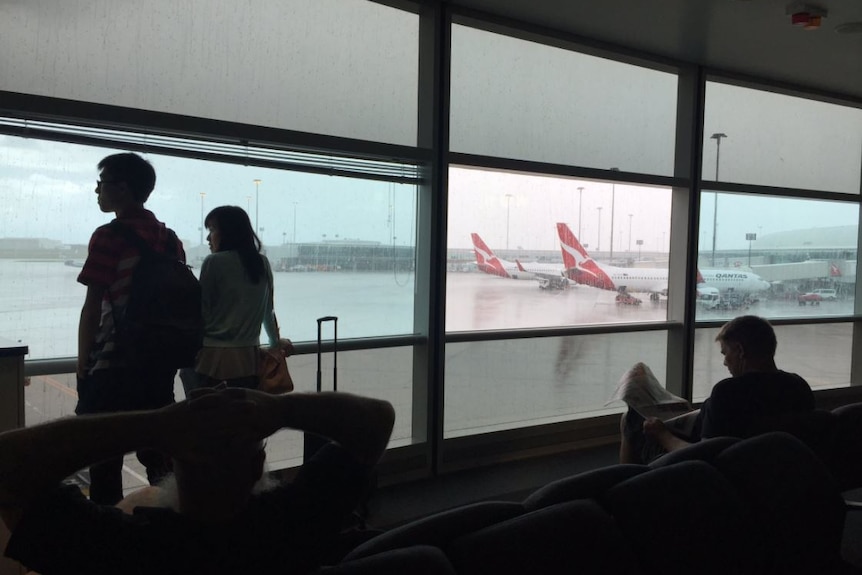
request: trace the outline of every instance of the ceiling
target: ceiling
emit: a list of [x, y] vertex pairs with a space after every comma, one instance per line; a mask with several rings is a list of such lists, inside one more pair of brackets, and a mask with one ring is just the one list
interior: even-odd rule
[[782, 0], [450, 0], [450, 4], [479, 10], [582, 36], [735, 73], [805, 86], [837, 95], [862, 100], [862, 30], [854, 34], [840, 34], [834, 29], [841, 24], [857, 21], [862, 28], [862, 0], [823, 0], [809, 3], [829, 11], [818, 30], [806, 30], [792, 25], [786, 11], [789, 2]]

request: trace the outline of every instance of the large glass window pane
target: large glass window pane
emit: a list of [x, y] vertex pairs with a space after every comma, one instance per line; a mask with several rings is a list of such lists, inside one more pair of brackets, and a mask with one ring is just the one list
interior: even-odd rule
[[562, 164], [603, 168], [617, 167], [624, 171], [672, 176], [676, 122], [677, 75], [613, 61], [455, 24], [452, 31], [450, 147], [453, 151]]
[[850, 315], [854, 312], [859, 206], [854, 203], [754, 195], [704, 192], [702, 196], [699, 231], [699, 271], [702, 282], [698, 287], [697, 320], [729, 319], [745, 310], [766, 317], [798, 317], [828, 315]]
[[650, 367], [660, 382], [664, 383], [666, 370], [666, 331], [594, 335], [446, 344], [446, 383], [444, 438], [454, 437], [622, 412], [623, 402], [610, 402], [621, 377], [637, 362], [644, 362]]
[[447, 331], [524, 328], [583, 324], [664, 321], [667, 317], [666, 302], [671, 201], [671, 189], [580, 180], [510, 172], [453, 167], [449, 174], [448, 230], [449, 270], [447, 277]]
[[[412, 443], [413, 347], [395, 347], [338, 352], [337, 363], [338, 390], [388, 401], [395, 407], [396, 421], [388, 447], [397, 447]], [[316, 390], [317, 357], [313, 354], [289, 357], [288, 363], [297, 392], [311, 392]], [[270, 463], [283, 467], [298, 464], [302, 451], [301, 439], [293, 432], [283, 431], [279, 434], [291, 437], [289, 446], [278, 446], [276, 441], [270, 440], [267, 445]], [[331, 353], [324, 353], [321, 359], [322, 390], [332, 390], [333, 372], [333, 357]]]
[[407, 145], [416, 145], [418, 54], [418, 15], [362, 0], [265, 0], [241, 4], [228, 0], [150, 0], [145, 5], [107, 0], [71, 0], [59, 3], [24, 2], [4, 3], [0, 24], [0, 74], [4, 90], [309, 132]]
[[704, 149], [702, 169], [704, 179], [739, 183], [859, 194], [862, 163], [862, 109], [848, 107], [715, 82], [707, 82], [704, 126]]
[[[779, 369], [798, 374], [807, 380], [813, 390], [848, 386], [850, 381], [852, 330], [852, 323], [781, 326], [774, 327], [777, 339], [776, 363]], [[719, 346], [715, 340], [720, 328], [700, 328], [695, 331], [695, 345], [693, 391], [694, 401], [701, 401], [709, 396], [715, 383], [731, 376], [724, 365]]]
[[[316, 318], [327, 315], [340, 316], [339, 336], [350, 338], [414, 333], [416, 186], [235, 165], [150, 154], [158, 178], [156, 188], [146, 206], [177, 232], [185, 247], [188, 262], [197, 270], [209, 251], [201, 221], [207, 212], [216, 206], [228, 204], [246, 208], [263, 242], [275, 276], [275, 304], [283, 335], [299, 342], [316, 338]], [[116, 150], [0, 135], [0, 214], [0, 336], [29, 345], [30, 359], [73, 356], [76, 352], [77, 324], [86, 289], [76, 282], [92, 231], [114, 217], [99, 211], [94, 191], [98, 160]]]

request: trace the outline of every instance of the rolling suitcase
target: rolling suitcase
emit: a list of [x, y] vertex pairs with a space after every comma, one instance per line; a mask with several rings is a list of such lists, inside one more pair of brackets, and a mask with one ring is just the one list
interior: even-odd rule
[[[332, 391], [337, 391], [337, 326], [338, 318], [335, 316], [325, 316], [317, 319], [317, 359], [316, 390], [319, 394], [322, 390], [322, 332], [323, 324], [332, 322], [333, 326], [333, 386]], [[303, 461], [309, 461], [319, 449], [329, 441], [327, 439], [315, 434], [306, 432], [304, 437]]]
[[[333, 376], [332, 391], [338, 391], [337, 380], [337, 359], [338, 337], [337, 326], [338, 318], [334, 316], [325, 316], [317, 319], [317, 360], [316, 389], [319, 394], [322, 390], [322, 334], [323, 324], [331, 322], [333, 326]], [[366, 521], [369, 514], [369, 502], [377, 487], [377, 475], [376, 470], [371, 473], [366, 491], [361, 498], [357, 508], [353, 513], [347, 524], [342, 527], [360, 535], [369, 533]], [[306, 432], [304, 436], [304, 443], [303, 460], [308, 461], [325, 445], [330, 441], [328, 439], [315, 434]], [[375, 534], [381, 532], [372, 530]]]

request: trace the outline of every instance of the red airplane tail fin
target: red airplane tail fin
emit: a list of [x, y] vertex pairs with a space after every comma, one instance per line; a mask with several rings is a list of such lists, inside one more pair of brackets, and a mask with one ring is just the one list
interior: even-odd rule
[[477, 263], [479, 269], [486, 273], [503, 277], [510, 277], [508, 273], [497, 256], [493, 252], [485, 243], [477, 233], [472, 233], [471, 236]]
[[591, 258], [567, 224], [558, 222], [557, 227], [560, 240], [566, 276], [576, 282], [602, 289], [615, 290], [616, 286], [606, 271]]

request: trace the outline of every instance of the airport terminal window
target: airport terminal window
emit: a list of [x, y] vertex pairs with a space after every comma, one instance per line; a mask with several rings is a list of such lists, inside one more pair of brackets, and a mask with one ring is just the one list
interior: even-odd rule
[[450, 140], [452, 151], [534, 161], [608, 169], [612, 166], [624, 171], [671, 176], [673, 172], [678, 77], [674, 74], [562, 49], [456, 24], [452, 29]]
[[[807, 380], [813, 390], [848, 386], [850, 382], [852, 323], [827, 323], [806, 325], [781, 325], [775, 327], [777, 340], [776, 363], [779, 369], [798, 374]], [[714, 341], [720, 328], [699, 328], [695, 332], [693, 395], [695, 401], [701, 401], [710, 395], [712, 388], [717, 382], [730, 376], [723, 362], [718, 343]]]
[[446, 383], [444, 437], [448, 438], [623, 412], [623, 402], [611, 402], [617, 385], [624, 373], [639, 361], [646, 362], [661, 382], [665, 382], [667, 335], [665, 331], [540, 338], [446, 344]]
[[667, 315], [668, 244], [670, 236], [671, 193], [670, 189], [453, 166], [449, 173], [448, 257], [446, 327], [448, 332], [529, 328], [591, 324], [666, 321]]
[[[177, 232], [184, 244], [189, 264], [197, 268], [209, 251], [201, 225], [204, 214], [217, 205], [234, 204], [246, 209], [262, 240], [275, 272], [275, 303], [283, 335], [299, 342], [316, 338], [316, 317], [335, 314], [341, 318], [339, 336], [345, 338], [414, 334], [416, 186], [343, 177], [329, 176], [148, 154], [157, 172], [157, 187], [146, 206]], [[76, 282], [92, 231], [113, 217], [99, 212], [94, 191], [98, 160], [119, 150], [0, 135], [2, 214], [0, 221], [0, 308], [0, 336], [29, 345], [29, 359], [72, 357], [76, 352], [77, 324], [86, 289]]]
[[418, 53], [419, 17], [414, 13], [363, 0], [256, 0], [253, 5], [221, 0], [176, 3], [160, 0], [141, 5], [109, 0], [91, 0], [85, 3], [5, 3], [0, 21], [0, 72], [4, 90], [147, 110], [321, 134], [414, 146], [417, 138]]
[[769, 91], [746, 88], [715, 82], [707, 82], [706, 93], [702, 170], [704, 179], [748, 184], [860, 194], [860, 177], [862, 170], [862, 109], [784, 95]]
[[701, 204], [698, 267], [703, 282], [698, 285], [696, 318], [700, 320], [728, 319], [742, 313], [751, 313], [771, 318], [825, 316], [848, 316], [854, 313], [859, 208], [858, 203], [755, 195], [708, 192], [702, 194]]

